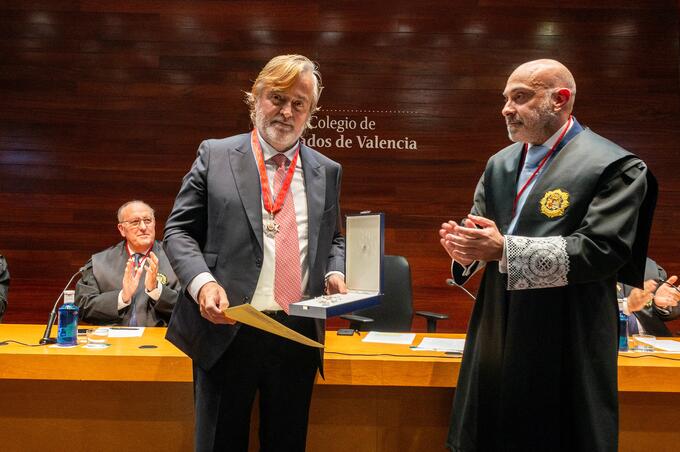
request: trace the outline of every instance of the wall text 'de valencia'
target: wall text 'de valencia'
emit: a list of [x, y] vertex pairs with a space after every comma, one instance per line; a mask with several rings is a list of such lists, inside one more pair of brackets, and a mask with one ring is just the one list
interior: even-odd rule
[[[332, 118], [329, 114], [318, 117], [312, 118], [312, 128], [303, 139], [308, 146], [319, 149], [329, 148], [346, 149], [351, 149], [355, 148], [369, 150], [407, 150], [414, 151], [418, 150], [417, 141], [406, 136], [397, 138], [389, 137], [381, 137], [376, 131], [377, 126], [376, 121], [366, 116], [358, 120], [348, 116], [340, 118]], [[356, 131], [354, 136], [349, 136], [352, 131]]]

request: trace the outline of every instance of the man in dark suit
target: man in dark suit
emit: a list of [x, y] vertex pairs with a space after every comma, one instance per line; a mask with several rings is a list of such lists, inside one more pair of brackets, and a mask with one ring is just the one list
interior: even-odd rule
[[4, 256], [0, 255], [0, 322], [7, 308], [8, 291], [9, 287], [10, 277], [9, 272], [7, 267], [7, 263]]
[[252, 401], [259, 390], [260, 407], [260, 451], [301, 451], [305, 449], [308, 413], [315, 376], [323, 357], [317, 350], [226, 319], [222, 311], [228, 307], [247, 303], [285, 325], [317, 341], [324, 341], [324, 322], [287, 315], [289, 304], [307, 296], [344, 292], [344, 239], [341, 235], [339, 202], [341, 166], [305, 145], [300, 138], [315, 110], [322, 87], [317, 65], [299, 54], [274, 57], [261, 71], [246, 98], [255, 129], [251, 133], [203, 142], [190, 172], [185, 177], [166, 225], [164, 248], [185, 290], [178, 303], [168, 328], [167, 338], [193, 359], [196, 406], [196, 449], [200, 451], [220, 450], [247, 451]]
[[96, 254], [88, 261], [76, 286], [76, 305], [80, 306], [79, 316], [82, 321], [94, 324], [114, 324], [136, 326], [164, 326], [168, 323], [180, 289], [179, 283], [163, 250], [161, 243], [155, 240], [155, 218], [153, 209], [147, 204], [141, 201], [131, 201], [122, 205], [118, 211], [118, 229], [124, 240], [114, 246]]
[[680, 307], [678, 303], [680, 299], [680, 292], [674, 285], [679, 278], [675, 275], [668, 277], [666, 271], [653, 260], [648, 258], [646, 262], [644, 290], [620, 283], [617, 286], [617, 295], [621, 302], [620, 307], [629, 317], [629, 335], [641, 333], [662, 337], [666, 337], [674, 335], [665, 324], [666, 321], [674, 320], [680, 316]]

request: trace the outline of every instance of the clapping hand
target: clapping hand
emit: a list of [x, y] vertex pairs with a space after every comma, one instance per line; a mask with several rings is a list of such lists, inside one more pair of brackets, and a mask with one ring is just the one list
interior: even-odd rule
[[129, 303], [136, 291], [143, 271], [142, 265], [135, 269], [134, 259], [131, 257], [127, 260], [123, 278], [122, 299], [125, 303]]
[[158, 286], [157, 280], [159, 261], [155, 253], [151, 252], [146, 260], [146, 266], [145, 287], [147, 292], [154, 290]]
[[677, 276], [673, 275], [666, 281], [660, 284], [654, 296], [654, 304], [661, 308], [668, 309], [678, 305], [680, 298], [680, 293], [674, 284], [679, 280]]
[[470, 214], [463, 221], [463, 225], [457, 224], [454, 220], [443, 224], [440, 230], [440, 242], [452, 259], [461, 264], [466, 266], [475, 261], [486, 261], [501, 260], [504, 244], [504, 238], [493, 221], [484, 217]]

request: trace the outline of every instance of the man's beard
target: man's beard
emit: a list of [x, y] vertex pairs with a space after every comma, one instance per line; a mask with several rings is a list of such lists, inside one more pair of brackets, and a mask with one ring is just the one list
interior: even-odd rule
[[[549, 98], [547, 98], [544, 103], [520, 118], [521, 124], [519, 129], [512, 133], [510, 124], [507, 126], [509, 139], [514, 142], [522, 141], [534, 144], [540, 144], [546, 141], [552, 134], [551, 130], [555, 127], [557, 120], [557, 113], [553, 111]], [[514, 121], [518, 116], [514, 116], [510, 118], [506, 117], [506, 121]]]
[[[272, 117], [268, 122], [264, 117], [260, 110], [256, 108], [255, 125], [264, 140], [275, 148], [283, 147], [283, 149], [288, 149], [299, 139], [300, 135], [296, 134], [295, 126], [287, 122], [280, 117], [276, 116]], [[272, 122], [277, 121], [290, 125], [290, 129], [282, 131], [278, 129], [276, 125], [272, 124]]]

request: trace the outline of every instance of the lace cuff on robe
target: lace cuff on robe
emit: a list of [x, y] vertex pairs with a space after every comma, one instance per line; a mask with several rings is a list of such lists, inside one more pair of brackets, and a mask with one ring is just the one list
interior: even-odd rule
[[508, 277], [507, 290], [515, 290], [560, 287], [568, 284], [567, 275], [569, 271], [569, 257], [566, 251], [566, 240], [561, 236], [537, 238], [506, 235], [505, 241]]

